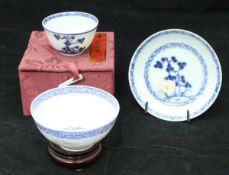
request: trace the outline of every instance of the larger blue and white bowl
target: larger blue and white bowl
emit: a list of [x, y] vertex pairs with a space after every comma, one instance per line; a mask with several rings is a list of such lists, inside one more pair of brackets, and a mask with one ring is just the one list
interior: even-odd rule
[[51, 142], [62, 147], [67, 150], [79, 151], [88, 149], [97, 143], [107, 135], [114, 125], [120, 109], [119, 104], [115, 97], [108, 93], [100, 89], [88, 86], [67, 86], [69, 87], [56, 88], [46, 91], [37, 96], [33, 101], [30, 108], [32, 116], [39, 131]]
[[54, 48], [59, 51], [59, 52], [68, 56], [72, 56], [80, 54], [86, 50], [90, 45], [93, 39], [99, 22], [97, 18], [93, 15], [85, 12], [69, 11], [71, 12], [64, 12], [53, 14], [43, 19], [42, 24], [45, 32], [49, 41], [53, 48]]

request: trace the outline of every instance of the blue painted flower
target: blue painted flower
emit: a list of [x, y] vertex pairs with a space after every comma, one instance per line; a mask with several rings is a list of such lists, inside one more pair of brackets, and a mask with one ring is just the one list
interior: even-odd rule
[[183, 70], [187, 64], [186, 62], [179, 62], [175, 56], [171, 56], [171, 58], [169, 59], [166, 57], [162, 57], [160, 60], [162, 61], [156, 61], [156, 64], [153, 66], [156, 68], [163, 69], [163, 65], [165, 67], [165, 71], [169, 74], [165, 77], [164, 76], [164, 80], [169, 81], [173, 81], [175, 86], [177, 90], [175, 91], [174, 96], [178, 97], [180, 96], [184, 96], [187, 90], [192, 87], [190, 83], [186, 80], [185, 76], [180, 74], [181, 70]]

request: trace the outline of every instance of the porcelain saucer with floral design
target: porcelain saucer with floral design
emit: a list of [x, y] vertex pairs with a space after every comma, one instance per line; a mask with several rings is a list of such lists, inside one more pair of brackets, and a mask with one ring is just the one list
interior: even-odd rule
[[148, 101], [148, 112], [152, 115], [158, 118], [169, 121], [183, 121], [187, 120], [187, 111], [189, 111], [190, 119], [197, 117], [207, 110], [213, 103], [217, 97], [221, 87], [222, 78], [221, 67], [217, 55], [209, 44], [201, 37], [189, 31], [178, 29], [168, 29], [156, 33], [144, 40], [135, 52], [131, 60], [129, 70], [129, 82], [131, 90], [135, 98], [141, 107], [145, 109], [145, 105]]

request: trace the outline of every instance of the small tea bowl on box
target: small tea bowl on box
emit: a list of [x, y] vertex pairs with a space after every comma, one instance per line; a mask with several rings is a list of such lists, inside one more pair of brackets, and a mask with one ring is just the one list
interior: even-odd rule
[[90, 45], [93, 39], [99, 22], [97, 18], [93, 15], [88, 13], [75, 11], [72, 11], [68, 12], [64, 12], [53, 14], [44, 18], [42, 22], [43, 27], [47, 37], [52, 47], [61, 53], [68, 56], [72, 56], [80, 54], [84, 52]]
[[81, 152], [90, 149], [100, 141], [107, 135], [114, 125], [119, 112], [120, 107], [118, 102], [114, 96], [104, 90], [89, 86], [74, 85], [72, 86], [60, 87], [48, 90], [39, 95], [32, 101], [30, 109], [32, 116], [39, 131], [52, 143], [59, 146], [62, 150], [73, 152]]

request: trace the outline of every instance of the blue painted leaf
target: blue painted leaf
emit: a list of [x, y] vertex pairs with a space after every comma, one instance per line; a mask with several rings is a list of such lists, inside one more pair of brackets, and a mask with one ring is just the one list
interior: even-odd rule
[[172, 80], [172, 81], [176, 79], [176, 77], [171, 75], [167, 75], [169, 76], [165, 77], [165, 80]]
[[184, 68], [186, 65], [186, 63], [184, 62], [180, 62], [176, 63], [178, 64], [180, 70], [184, 69]]
[[66, 46], [67, 47], [71, 45], [70, 41], [68, 40], [67, 39], [64, 43]]
[[162, 57], [161, 60], [163, 62], [168, 61], [168, 58], [164, 57]]
[[159, 61], [158, 60], [154, 66], [155, 68], [159, 68], [162, 69], [163, 67], [162, 63]]
[[170, 71], [169, 66], [168, 68], [167, 66], [166, 70], [169, 74]]
[[172, 79], [170, 80], [176, 80], [176, 76], [171, 76]]
[[168, 77], [169, 80], [172, 80], [172, 76], [170, 74]]
[[54, 36], [58, 41], [60, 39], [60, 35], [56, 34], [54, 34]]
[[172, 62], [176, 63], [177, 61], [176, 57], [174, 56], [171, 57]]
[[79, 43], [83, 43], [85, 39], [86, 38], [80, 38], [82, 39], [78, 39], [77, 42]]
[[187, 88], [191, 88], [192, 87], [190, 83], [186, 82], [185, 87]]
[[180, 81], [183, 83], [185, 83], [185, 78], [182, 74], [180, 77]]

